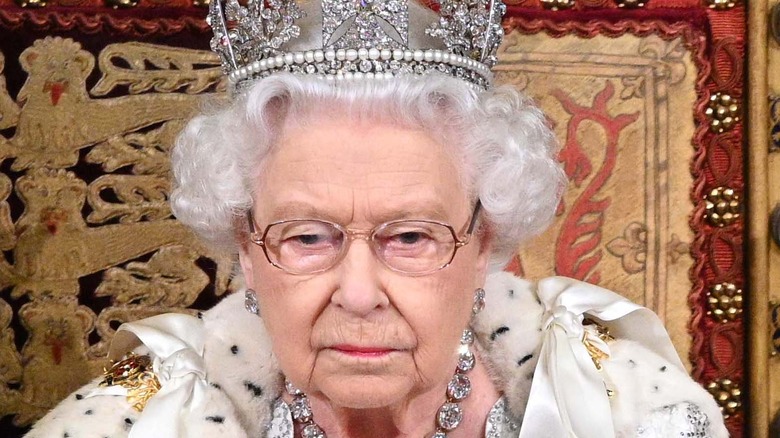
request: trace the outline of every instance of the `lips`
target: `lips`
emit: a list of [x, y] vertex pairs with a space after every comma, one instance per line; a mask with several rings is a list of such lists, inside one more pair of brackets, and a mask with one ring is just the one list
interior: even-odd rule
[[380, 357], [385, 356], [393, 352], [397, 351], [396, 349], [384, 347], [364, 346], [349, 345], [345, 344], [341, 344], [330, 347], [334, 351], [351, 356], [360, 357]]

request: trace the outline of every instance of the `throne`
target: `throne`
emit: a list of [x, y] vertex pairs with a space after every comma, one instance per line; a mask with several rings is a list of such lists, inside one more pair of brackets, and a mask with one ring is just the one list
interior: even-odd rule
[[[176, 135], [204, 97], [223, 100], [226, 86], [217, 58], [208, 50], [210, 31], [205, 22], [206, 2], [199, 0], [0, 0], [0, 250], [0, 432], [14, 438], [66, 395], [102, 371], [110, 338], [121, 323], [170, 311], [196, 313], [231, 292], [232, 258], [205, 248], [173, 218], [167, 204], [170, 170], [167, 156]], [[529, 279], [559, 274], [606, 286], [659, 313], [691, 374], [717, 397], [733, 437], [743, 436], [749, 423], [743, 394], [748, 385], [744, 364], [746, 316], [741, 308], [747, 278], [746, 255], [744, 113], [745, 7], [727, 0], [510, 0], [496, 79], [532, 95], [546, 111], [563, 146], [559, 157], [571, 182], [551, 230], [519, 250], [508, 269]], [[755, 437], [766, 433], [767, 422], [753, 425]]]

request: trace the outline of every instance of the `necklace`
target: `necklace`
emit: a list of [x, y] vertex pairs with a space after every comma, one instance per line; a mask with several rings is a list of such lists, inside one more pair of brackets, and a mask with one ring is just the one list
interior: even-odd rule
[[[474, 333], [467, 328], [462, 335], [458, 352], [458, 358], [455, 373], [447, 386], [446, 395], [446, 400], [438, 410], [435, 420], [435, 430], [430, 438], [446, 438], [448, 433], [456, 429], [463, 420], [463, 410], [460, 404], [471, 393], [471, 383], [466, 374], [474, 368], [476, 362], [475, 357], [470, 348], [474, 341]], [[314, 420], [312, 410], [306, 394], [287, 381], [285, 385], [288, 394], [293, 398], [289, 406], [293, 422], [300, 428], [302, 438], [326, 438], [326, 434]]]

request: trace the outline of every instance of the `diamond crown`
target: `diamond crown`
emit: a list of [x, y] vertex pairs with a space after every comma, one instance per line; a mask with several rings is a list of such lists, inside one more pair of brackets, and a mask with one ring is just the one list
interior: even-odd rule
[[437, 12], [413, 0], [325, 0], [312, 1], [278, 0], [247, 0], [243, 4], [236, 0], [212, 0], [207, 20], [214, 32], [210, 47], [221, 57], [223, 67], [233, 86], [238, 87], [253, 80], [281, 72], [316, 75], [332, 80], [359, 78], [388, 78], [400, 74], [415, 74], [442, 73], [464, 80], [481, 89], [490, 88], [492, 80], [490, 69], [496, 62], [496, 52], [503, 36], [501, 20], [506, 8], [500, 0], [439, 1]]

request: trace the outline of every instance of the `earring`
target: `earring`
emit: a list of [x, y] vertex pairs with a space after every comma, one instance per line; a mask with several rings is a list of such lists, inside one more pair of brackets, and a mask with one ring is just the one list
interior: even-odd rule
[[485, 305], [485, 292], [483, 288], [476, 288], [474, 296], [474, 300], [472, 308], [472, 315], [476, 316], [478, 314], [484, 309]]
[[244, 305], [246, 310], [251, 313], [255, 315], [259, 315], [259, 305], [257, 300], [255, 291], [249, 288], [245, 289], [245, 298]]

